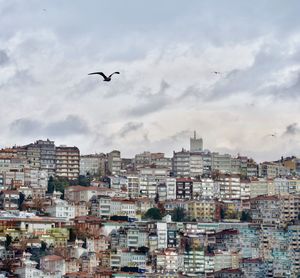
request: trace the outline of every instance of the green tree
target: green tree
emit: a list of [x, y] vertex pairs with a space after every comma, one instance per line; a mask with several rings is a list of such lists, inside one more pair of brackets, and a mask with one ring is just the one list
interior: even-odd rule
[[185, 208], [180, 207], [176, 207], [172, 212], [171, 217], [172, 215], [172, 221], [179, 222], [184, 222], [182, 221], [186, 220], [186, 213], [184, 209]]
[[7, 234], [6, 237], [5, 244], [5, 248], [8, 249], [12, 242], [12, 237], [11, 236]]
[[159, 209], [157, 208], [151, 208], [145, 213], [144, 218], [147, 219], [160, 220], [162, 219], [162, 215]]
[[19, 197], [18, 206], [19, 210], [22, 210], [22, 205], [25, 199], [25, 194], [21, 192], [19, 193]]
[[55, 182], [53, 176], [50, 176], [49, 181], [48, 179], [48, 184], [47, 193], [53, 193], [55, 188]]
[[90, 177], [89, 175], [83, 176], [85, 175], [80, 175], [78, 179], [78, 184], [81, 186], [90, 186], [90, 180], [91, 182]]
[[41, 252], [45, 252], [47, 248], [47, 243], [43, 241], [41, 243], [41, 247], [40, 248]]
[[250, 222], [251, 221], [251, 217], [249, 213], [250, 212], [242, 211], [241, 218], [240, 217], [241, 222]]
[[[64, 189], [71, 184], [67, 178], [55, 177], [50, 176], [49, 180], [48, 181], [48, 188], [47, 192], [49, 193], [53, 193], [54, 191], [58, 191], [64, 193]], [[63, 194], [62, 197], [63, 199]]]
[[225, 217], [225, 210], [226, 209], [222, 208], [220, 210], [220, 217], [222, 221]]

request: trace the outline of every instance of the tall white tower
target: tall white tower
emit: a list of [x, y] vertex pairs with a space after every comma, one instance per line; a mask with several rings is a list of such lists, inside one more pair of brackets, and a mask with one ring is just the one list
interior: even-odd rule
[[196, 135], [196, 131], [194, 131], [194, 137], [192, 138], [190, 138], [190, 152], [202, 152], [203, 150], [203, 139], [201, 138], [197, 138]]

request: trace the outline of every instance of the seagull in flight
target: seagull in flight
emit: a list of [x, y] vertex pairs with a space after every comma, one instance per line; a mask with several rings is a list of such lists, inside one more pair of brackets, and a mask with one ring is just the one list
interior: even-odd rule
[[211, 72], [217, 75], [221, 74], [221, 72], [217, 71], [215, 71]]
[[120, 74], [120, 72], [115, 72], [111, 74], [108, 76], [107, 76], [102, 72], [94, 72], [87, 74], [90, 75], [96, 75], [94, 74], [100, 75], [102, 76], [104, 80], [102, 80], [107, 82], [111, 81], [111, 79], [112, 75], [116, 74]]

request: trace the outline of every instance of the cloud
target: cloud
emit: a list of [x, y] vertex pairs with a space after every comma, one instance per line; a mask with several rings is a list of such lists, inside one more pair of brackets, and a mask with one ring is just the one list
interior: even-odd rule
[[166, 106], [172, 103], [172, 97], [168, 96], [166, 92], [170, 86], [166, 81], [162, 80], [160, 84], [160, 88], [157, 93], [154, 94], [148, 93], [144, 95], [140, 95], [141, 98], [143, 98], [142, 103], [137, 103], [136, 106], [126, 111], [129, 116], [143, 116], [160, 110]]
[[286, 125], [286, 129], [284, 133], [283, 132], [283, 136], [288, 136], [288, 135], [292, 136], [296, 135], [300, 133], [300, 128], [297, 123], [293, 123], [291, 124], [287, 126]]
[[4, 50], [0, 50], [0, 66], [8, 64], [10, 60], [8, 55], [7, 54]]
[[61, 137], [75, 135], [83, 135], [89, 133], [89, 128], [85, 121], [79, 117], [75, 115], [69, 115], [64, 119], [60, 121], [55, 121], [48, 123], [41, 122], [43, 121], [26, 118], [17, 119], [10, 124], [10, 129], [13, 134], [23, 136], [29, 136], [27, 135], [34, 136]]
[[119, 134], [121, 137], [125, 137], [130, 133], [134, 131], [136, 131], [142, 128], [143, 127], [143, 123], [139, 123], [129, 122], [130, 123], [125, 124], [120, 131]]
[[170, 136], [169, 135], [169, 139], [171, 139], [173, 141], [178, 141], [180, 140], [189, 138], [190, 135], [191, 137], [192, 132], [189, 130], [184, 130], [180, 131]]

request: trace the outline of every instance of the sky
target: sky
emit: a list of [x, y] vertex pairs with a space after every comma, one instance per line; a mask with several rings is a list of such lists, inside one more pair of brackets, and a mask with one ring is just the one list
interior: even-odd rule
[[[183, 147], [189, 149], [189, 139], [196, 130], [198, 136], [203, 138], [205, 149], [225, 153], [246, 155], [259, 161], [272, 160], [289, 155], [300, 155], [300, 1], [262, 0], [245, 1], [225, 0], [154, 0], [150, 1], [136, 0], [41, 0], [0, 0], [0, 147], [26, 144], [36, 140], [49, 138], [59, 145], [78, 146], [83, 154], [121, 150], [122, 157], [131, 157], [143, 151], [164, 152], [169, 156]], [[87, 75], [95, 71], [102, 71], [108, 74], [119, 70], [121, 75], [114, 75], [111, 82], [103, 82], [100, 77]]]

